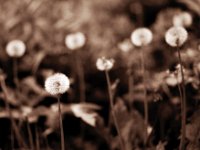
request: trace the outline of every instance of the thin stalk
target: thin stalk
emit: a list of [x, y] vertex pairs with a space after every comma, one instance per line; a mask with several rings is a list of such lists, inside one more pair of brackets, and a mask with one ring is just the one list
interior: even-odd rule
[[147, 95], [146, 80], [145, 66], [144, 57], [144, 53], [142, 49], [141, 50], [141, 67], [143, 79], [143, 86], [144, 102], [144, 128], [145, 126], [144, 133], [145, 137], [144, 138], [144, 143], [146, 147], [148, 136], [148, 131], [147, 133], [148, 125], [148, 108]]
[[11, 125], [13, 129], [13, 133], [14, 132], [20, 146], [26, 148], [27, 148], [27, 147], [23, 139], [20, 134], [19, 130], [16, 124], [12, 115], [12, 113], [10, 109], [10, 107], [8, 101], [8, 93], [4, 79], [1, 80], [1, 85], [5, 99], [6, 110], [8, 111], [10, 120], [11, 120]]
[[113, 95], [112, 93], [111, 84], [108, 72], [106, 69], [105, 72], [108, 88], [109, 100], [110, 101], [111, 113], [113, 118], [114, 124], [116, 128], [119, 138], [119, 139], [121, 150], [125, 150], [125, 144], [124, 144], [120, 129], [118, 124], [114, 109]]
[[12, 125], [11, 126], [11, 147], [13, 150], [15, 146], [14, 139], [14, 135]]
[[60, 132], [61, 136], [61, 150], [65, 150], [65, 145], [64, 134], [63, 127], [62, 116], [61, 107], [60, 100], [60, 96], [58, 96], [58, 106], [59, 118], [60, 130], [61, 134]]
[[133, 80], [134, 82], [132, 71], [132, 67], [131, 64], [128, 68], [128, 92], [129, 102], [133, 101], [132, 100], [133, 86]]
[[182, 81], [181, 83], [182, 93], [183, 97], [182, 95], [181, 106], [181, 117], [182, 115], [181, 124], [181, 138], [180, 145], [179, 149], [181, 150], [185, 150], [185, 145], [186, 129], [186, 95], [185, 86], [185, 82], [183, 68], [183, 64], [180, 53], [180, 48], [178, 47], [177, 46], [178, 58], [180, 64], [181, 74]]
[[39, 138], [39, 134], [38, 130], [37, 125], [35, 125], [35, 129], [36, 143], [36, 150], [40, 150], [40, 143]]
[[16, 86], [17, 92], [18, 95], [19, 93], [18, 94], [19, 91], [19, 84], [18, 73], [18, 69], [17, 58], [14, 58], [13, 61], [13, 74], [14, 82]]
[[34, 150], [33, 137], [31, 130], [30, 125], [28, 121], [28, 117], [25, 117], [27, 123], [25, 124], [27, 124], [27, 128], [29, 141], [30, 146], [31, 150]]
[[84, 71], [82, 63], [82, 59], [81, 58], [78, 54], [79, 53], [74, 54], [76, 55], [75, 58], [76, 56], [75, 60], [76, 59], [77, 70], [77, 74], [79, 82], [79, 86], [80, 100], [81, 102], [85, 102], [85, 96], [86, 98], [85, 93], [85, 84], [84, 77], [85, 79], [84, 75]]

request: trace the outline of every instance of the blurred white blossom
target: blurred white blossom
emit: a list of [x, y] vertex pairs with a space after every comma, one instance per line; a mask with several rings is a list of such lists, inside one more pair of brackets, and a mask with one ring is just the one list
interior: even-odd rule
[[84, 34], [80, 32], [75, 32], [77, 33], [73, 33], [66, 36], [65, 41], [66, 46], [71, 50], [75, 50], [80, 48], [83, 47], [86, 41], [85, 35]]
[[173, 17], [173, 24], [174, 26], [178, 26], [189, 27], [192, 23], [193, 19], [191, 14], [188, 12], [182, 12], [178, 14]]
[[134, 45], [139, 46], [143, 46], [147, 45], [152, 41], [153, 37], [153, 35], [151, 31], [147, 28], [139, 28], [135, 30], [134, 30], [131, 35], [131, 40]]
[[57, 73], [47, 78], [45, 82], [45, 88], [47, 92], [53, 95], [62, 94], [66, 92], [69, 88], [70, 87], [70, 83], [69, 78], [65, 75], [61, 73]]
[[78, 104], [72, 104], [74, 105], [70, 105], [72, 106], [70, 107], [75, 116], [82, 119], [83, 121], [92, 126], [96, 126], [97, 116], [98, 116], [96, 112], [90, 111], [87, 110], [87, 106], [85, 107], [84, 105]]
[[127, 39], [118, 44], [118, 48], [122, 51], [124, 52], [128, 52], [132, 50], [133, 49], [133, 45], [129, 39]]
[[102, 58], [98, 58], [96, 62], [96, 66], [98, 70], [103, 71], [107, 70], [108, 72], [108, 70], [112, 69], [112, 68], [114, 64], [114, 60], [112, 59], [108, 59], [104, 57], [100, 57]]
[[19, 40], [13, 40], [11, 41], [7, 44], [6, 49], [7, 54], [11, 57], [20, 57], [24, 55], [26, 48], [26, 47], [23, 41]]
[[172, 27], [168, 29], [165, 35], [165, 40], [167, 43], [168, 44], [173, 47], [175, 47], [183, 45], [186, 41], [188, 37], [188, 33], [187, 33], [186, 29], [180, 26], [174, 26], [176, 27]]

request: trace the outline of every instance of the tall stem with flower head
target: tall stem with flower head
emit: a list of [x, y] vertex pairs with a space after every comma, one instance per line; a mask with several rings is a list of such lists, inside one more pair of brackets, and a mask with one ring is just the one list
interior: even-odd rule
[[183, 65], [180, 52], [180, 46], [182, 46], [186, 41], [188, 37], [188, 35], [187, 30], [183, 27], [179, 26], [176, 26], [169, 28], [165, 35], [165, 39], [168, 44], [173, 47], [177, 48], [178, 55], [178, 59], [180, 66], [181, 76], [182, 82], [181, 80], [179, 91], [180, 91], [181, 103], [181, 135], [181, 139], [179, 147], [180, 150], [185, 150], [185, 146], [186, 128], [186, 99], [185, 82], [183, 69]]
[[69, 78], [65, 75], [61, 73], [57, 73], [47, 78], [45, 82], [45, 87], [46, 91], [50, 93], [52, 95], [53, 95], [57, 96], [58, 102], [59, 123], [60, 127], [61, 141], [61, 150], [65, 150], [65, 145], [64, 134], [62, 118], [62, 114], [61, 107], [60, 98], [61, 94], [65, 93], [69, 88], [70, 87], [70, 83]]
[[182, 97], [181, 102], [181, 114], [182, 118], [181, 123], [182, 124], [181, 127], [181, 137], [180, 148], [179, 146], [180, 150], [184, 150], [185, 149], [185, 145], [186, 129], [186, 97], [185, 82], [183, 68], [183, 64], [180, 53], [180, 49], [177, 45], [178, 58], [180, 65], [181, 74], [182, 82], [180, 84], [182, 92], [181, 97]]
[[118, 123], [115, 113], [114, 107], [113, 96], [112, 90], [111, 88], [111, 84], [108, 72], [108, 70], [105, 70], [105, 72], [108, 88], [109, 100], [110, 102], [111, 112], [113, 119], [117, 132], [119, 136], [119, 138], [121, 150], [125, 150], [125, 146], [121, 133]]

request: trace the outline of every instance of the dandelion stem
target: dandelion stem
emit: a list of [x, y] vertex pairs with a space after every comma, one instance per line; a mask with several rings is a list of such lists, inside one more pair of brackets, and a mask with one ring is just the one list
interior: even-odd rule
[[183, 64], [180, 53], [180, 49], [177, 45], [178, 59], [180, 64], [181, 74], [182, 82], [179, 84], [181, 84], [182, 92], [181, 107], [181, 115], [182, 113], [181, 117], [182, 115], [181, 124], [181, 138], [180, 145], [179, 149], [181, 150], [185, 150], [185, 145], [186, 129], [186, 98], [185, 83], [183, 68]]
[[59, 116], [60, 130], [61, 134], [60, 132], [61, 136], [61, 150], [65, 150], [65, 145], [64, 134], [63, 127], [62, 116], [61, 107], [60, 100], [60, 96], [58, 96], [58, 108]]
[[30, 146], [31, 150], [34, 150], [33, 137], [31, 130], [30, 125], [28, 121], [28, 117], [25, 117], [27, 124], [27, 128], [29, 141]]
[[40, 146], [39, 135], [37, 125], [35, 125], [35, 129], [36, 143], [36, 150], [40, 150]]
[[143, 82], [143, 86], [144, 102], [144, 128], [145, 126], [144, 133], [144, 143], [146, 147], [148, 136], [148, 131], [147, 133], [148, 125], [148, 109], [147, 94], [146, 79], [145, 66], [144, 57], [144, 53], [142, 49], [141, 50], [141, 66]]
[[129, 95], [128, 93], [129, 97], [128, 95], [129, 99], [129, 102], [133, 101], [132, 100], [133, 84], [133, 79], [134, 81], [132, 71], [132, 66], [131, 64], [128, 68], [128, 91]]
[[1, 82], [1, 85], [5, 99], [6, 110], [8, 111], [10, 120], [11, 120], [11, 125], [18, 141], [20, 146], [25, 147], [23, 148], [27, 148], [27, 147], [24, 141], [21, 136], [18, 128], [16, 124], [12, 115], [12, 113], [10, 109], [10, 107], [8, 101], [8, 92], [6, 86], [5, 81], [3, 78], [0, 82]]
[[13, 72], [14, 82], [16, 86], [17, 90], [17, 94], [19, 94], [18, 91], [19, 93], [18, 89], [19, 91], [19, 86], [18, 73], [17, 59], [18, 58], [14, 58], [13, 61]]
[[78, 54], [78, 53], [77, 51], [76, 55], [77, 54], [75, 57], [76, 57], [77, 72], [78, 76], [79, 84], [80, 97], [80, 101], [83, 102], [85, 102], [85, 86], [84, 75], [84, 71], [82, 63], [81, 58]]
[[108, 91], [110, 104], [112, 116], [113, 118], [114, 124], [116, 128], [119, 138], [121, 150], [125, 150], [125, 144], [124, 144], [120, 129], [118, 124], [114, 109], [113, 96], [111, 86], [111, 84], [108, 72], [106, 69], [105, 72], [108, 88]]

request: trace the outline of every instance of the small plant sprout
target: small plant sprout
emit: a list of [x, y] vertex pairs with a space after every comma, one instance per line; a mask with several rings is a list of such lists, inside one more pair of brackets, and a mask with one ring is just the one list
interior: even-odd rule
[[179, 66], [181, 74], [182, 81], [179, 85], [180, 88], [179, 88], [181, 100], [181, 114], [182, 118], [181, 135], [180, 150], [181, 150], [185, 149], [185, 145], [186, 129], [186, 99], [185, 82], [184, 76], [183, 63], [181, 57], [180, 51], [180, 47], [185, 43], [188, 37], [188, 34], [185, 28], [178, 26], [180, 27], [172, 27], [167, 31], [165, 35], [165, 39], [167, 43], [168, 44], [173, 47], [176, 47], [178, 54], [178, 60], [180, 65]]
[[62, 120], [62, 116], [60, 100], [60, 95], [64, 93], [68, 90], [70, 86], [70, 82], [68, 77], [65, 75], [61, 73], [57, 73], [47, 78], [45, 82], [45, 87], [46, 91], [52, 95], [56, 95], [58, 99], [58, 105], [59, 119], [60, 123], [61, 139], [61, 150], [65, 150], [64, 137], [63, 125]]
[[26, 46], [23, 41], [19, 40], [13, 40], [9, 42], [6, 47], [6, 51], [8, 55], [9, 56], [13, 58], [13, 71], [14, 81], [16, 85], [18, 91], [19, 89], [18, 73], [17, 62], [17, 58], [19, 58], [23, 56], [26, 50]]
[[66, 46], [71, 50], [76, 50], [84, 46], [86, 41], [85, 35], [84, 34], [80, 32], [75, 32], [77, 33], [73, 33], [66, 36], [65, 41]]
[[188, 12], [181, 12], [176, 15], [174, 15], [173, 20], [173, 25], [176, 26], [180, 26], [187, 27], [191, 26], [191, 25], [193, 21], [192, 15]]
[[147, 28], [137, 28], [131, 35], [131, 40], [134, 45], [140, 48], [141, 60], [141, 67], [143, 79], [143, 84], [144, 100], [144, 124], [145, 128], [144, 133], [145, 131], [144, 145], [146, 145], [148, 136], [148, 106], [147, 97], [146, 80], [145, 65], [144, 54], [144, 50], [141, 48], [151, 43], [153, 39], [153, 35], [151, 31]]
[[112, 59], [108, 59], [104, 57], [102, 57], [97, 59], [96, 64], [97, 69], [101, 71], [105, 71], [106, 78], [108, 89], [109, 99], [111, 110], [111, 112], [114, 124], [116, 128], [119, 138], [119, 139], [121, 150], [125, 150], [125, 146], [121, 133], [118, 123], [115, 112], [114, 107], [114, 100], [113, 95], [112, 88], [109, 75], [108, 71], [112, 69], [114, 64], [114, 60]]
[[80, 97], [80, 101], [84, 102], [85, 100], [85, 81], [84, 77], [85, 79], [83, 64], [82, 59], [82, 55], [79, 53], [82, 51], [76, 51], [74, 50], [78, 50], [80, 49], [84, 46], [86, 42], [86, 38], [84, 34], [81, 32], [77, 32], [75, 33], [74, 33], [67, 35], [65, 39], [65, 43], [68, 49], [73, 51], [75, 52], [73, 54], [76, 65], [76, 70], [79, 83]]

